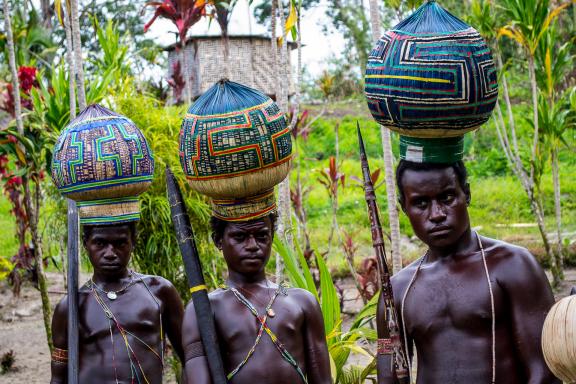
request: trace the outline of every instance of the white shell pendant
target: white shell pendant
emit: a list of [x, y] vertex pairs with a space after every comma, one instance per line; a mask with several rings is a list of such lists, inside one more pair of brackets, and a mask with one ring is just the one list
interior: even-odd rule
[[117, 299], [117, 295], [116, 292], [112, 291], [108, 292], [107, 293], [107, 297], [111, 300], [115, 300]]
[[268, 316], [272, 318], [275, 316], [275, 313], [273, 309], [271, 308], [270, 307], [267, 311]]

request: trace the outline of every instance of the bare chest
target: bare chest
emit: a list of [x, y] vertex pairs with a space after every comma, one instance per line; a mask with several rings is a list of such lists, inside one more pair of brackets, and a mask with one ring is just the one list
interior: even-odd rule
[[121, 294], [114, 300], [110, 300], [106, 295], [100, 292], [92, 292], [86, 293], [81, 304], [79, 320], [80, 324], [80, 336], [86, 343], [95, 342], [103, 338], [109, 338], [111, 330], [115, 332], [120, 328], [147, 339], [159, 335], [160, 329], [162, 305], [159, 301], [155, 301], [149, 292], [141, 284], [137, 284]]
[[[482, 262], [477, 262], [459, 266], [445, 266], [421, 269], [407, 293], [404, 306], [404, 317], [407, 330], [415, 339], [421, 336], [428, 338], [449, 330], [478, 335], [490, 331], [492, 318], [491, 295], [486, 274]], [[491, 277], [492, 289], [497, 317], [501, 317], [505, 309], [503, 295], [496, 281]]]

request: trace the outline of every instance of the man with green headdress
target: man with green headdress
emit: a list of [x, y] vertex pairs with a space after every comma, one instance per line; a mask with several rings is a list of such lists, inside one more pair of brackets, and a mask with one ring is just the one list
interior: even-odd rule
[[[463, 160], [463, 136], [446, 139], [420, 139], [401, 136], [401, 158], [396, 174], [400, 205], [409, 219], [415, 234], [428, 248], [423, 256], [393, 276], [392, 283], [402, 336], [409, 356], [414, 356], [413, 344], [416, 348], [418, 364], [416, 383], [558, 383], [545, 364], [540, 346], [541, 334], [544, 319], [554, 300], [546, 275], [536, 260], [526, 249], [483, 236], [471, 229], [468, 208], [471, 201], [471, 193]], [[378, 383], [393, 383], [390, 367], [390, 351], [381, 348], [378, 358]], [[380, 322], [385, 318], [384, 308], [380, 304], [378, 315], [380, 329], [386, 326]]]
[[[286, 177], [290, 168], [291, 148], [290, 132], [285, 116], [271, 99], [257, 90], [223, 79], [214, 85], [190, 107], [180, 133], [181, 164], [192, 188], [210, 197], [212, 212], [212, 237], [217, 248], [222, 252], [228, 268], [228, 276], [224, 286], [209, 294], [224, 367], [230, 384], [293, 384], [297, 383], [326, 384], [331, 383], [330, 363], [322, 314], [316, 297], [306, 290], [286, 287], [267, 278], [265, 269], [271, 253], [277, 215], [274, 187]], [[191, 301], [185, 310], [182, 338], [185, 351], [185, 376], [191, 384], [211, 384], [207, 359], [201, 339], [194, 305]]]

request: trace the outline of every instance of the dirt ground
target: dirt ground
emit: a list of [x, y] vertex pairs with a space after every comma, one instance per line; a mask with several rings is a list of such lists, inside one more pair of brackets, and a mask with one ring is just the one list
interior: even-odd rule
[[[49, 382], [50, 360], [42, 318], [40, 298], [38, 292], [32, 287], [28, 285], [24, 287], [19, 300], [14, 300], [11, 292], [7, 285], [0, 283], [0, 356], [9, 351], [14, 351], [15, 358], [14, 371], [0, 376], [0, 384], [43, 384]], [[62, 276], [57, 273], [48, 273], [50, 299], [53, 306], [64, 296], [64, 288]], [[357, 311], [362, 307], [354, 292], [352, 281], [345, 281], [343, 285], [345, 298], [344, 312], [350, 313]], [[566, 281], [557, 293], [557, 298], [567, 296], [571, 287], [576, 284], [576, 269], [566, 271]], [[168, 366], [164, 384], [176, 384]], [[80, 277], [81, 284], [88, 279], [89, 275], [84, 275]], [[356, 363], [362, 363], [362, 359], [358, 357]], [[344, 327], [349, 321], [344, 321]]]

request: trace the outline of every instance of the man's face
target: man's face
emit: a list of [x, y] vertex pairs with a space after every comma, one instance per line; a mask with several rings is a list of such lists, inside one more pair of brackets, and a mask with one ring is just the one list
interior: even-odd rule
[[84, 245], [95, 272], [107, 275], [113, 275], [122, 273], [127, 267], [133, 247], [132, 234], [129, 225], [120, 225], [116, 226], [95, 226], [85, 240]]
[[249, 275], [259, 273], [263, 271], [268, 261], [271, 251], [273, 236], [273, 229], [269, 216], [255, 221], [232, 223], [228, 223], [225, 228], [222, 237], [216, 239], [216, 244], [222, 251], [229, 269], [241, 274]]
[[467, 208], [470, 196], [468, 188], [463, 191], [453, 167], [448, 167], [443, 169], [431, 170], [405, 170], [401, 180], [404, 192], [404, 203], [403, 208], [409, 219], [416, 235], [426, 244], [430, 247], [442, 248], [454, 246], [469, 227], [469, 218]]

